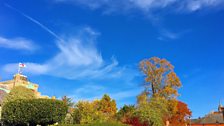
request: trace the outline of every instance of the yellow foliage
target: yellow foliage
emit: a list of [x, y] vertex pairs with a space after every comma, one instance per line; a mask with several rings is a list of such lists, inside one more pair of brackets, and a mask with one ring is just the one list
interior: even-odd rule
[[152, 95], [152, 96], [156, 96], [165, 97], [166, 99], [170, 99], [174, 98], [179, 95], [178, 94], [177, 89], [182, 86], [179, 78], [174, 71], [174, 67], [166, 59], [162, 59], [155, 57], [151, 57], [153, 58], [142, 60], [140, 63], [140, 69], [143, 73], [145, 76], [145, 82], [144, 84], [146, 93]]

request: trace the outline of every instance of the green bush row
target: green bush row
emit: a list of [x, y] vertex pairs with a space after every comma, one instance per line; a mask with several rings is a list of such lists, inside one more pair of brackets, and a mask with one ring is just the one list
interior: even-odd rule
[[57, 122], [61, 122], [64, 119], [67, 112], [67, 107], [62, 101], [50, 99], [19, 99], [21, 100], [17, 100], [9, 102], [8, 102], [3, 106], [2, 111], [2, 120], [5, 125], [25, 125], [29, 124], [30, 126], [39, 124], [43, 126], [50, 124], [53, 124]]

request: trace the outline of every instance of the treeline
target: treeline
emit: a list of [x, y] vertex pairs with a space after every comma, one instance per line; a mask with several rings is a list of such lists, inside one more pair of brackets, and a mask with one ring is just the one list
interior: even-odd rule
[[111, 99], [108, 95], [104, 95], [101, 100], [96, 100], [91, 102], [87, 101], [80, 101], [73, 107], [73, 111], [70, 116], [74, 118], [72, 123], [77, 124], [87, 124], [92, 123], [96, 121], [100, 122], [107, 121], [118, 121], [122, 123], [131, 125], [136, 126], [162, 126], [166, 125], [173, 126], [184, 126], [189, 123], [189, 119], [191, 115], [191, 111], [190, 111], [185, 103], [177, 100], [178, 95], [178, 89], [182, 86], [181, 82], [179, 78], [174, 71], [174, 66], [170, 62], [165, 59], [161, 59], [153, 56], [153, 58], [142, 60], [139, 65], [140, 69], [144, 76], [144, 90], [137, 98], [137, 105], [125, 105], [116, 112], [116, 106], [115, 101]]
[[154, 57], [153, 58], [142, 60], [139, 65], [140, 69], [144, 76], [144, 89], [141, 94], [137, 95], [137, 103], [134, 105], [125, 105], [118, 110], [116, 105], [116, 101], [106, 94], [102, 96], [102, 98], [98, 100], [88, 101], [79, 101], [74, 104], [72, 99], [65, 96], [60, 100], [50, 99], [36, 99], [30, 90], [23, 87], [16, 87], [12, 89], [10, 93], [6, 95], [2, 103], [2, 120], [4, 124], [15, 125], [34, 125], [38, 124], [45, 125], [57, 123], [61, 125], [78, 124], [93, 124], [97, 123], [97, 125], [104, 124], [109, 125], [110, 122], [114, 125], [121, 125], [144, 126], [163, 126], [167, 124], [170, 126], [185, 126], [189, 121], [189, 117], [191, 116], [191, 112], [185, 103], [177, 100], [178, 95], [178, 88], [182, 85], [180, 80], [174, 71], [174, 67], [167, 60]]

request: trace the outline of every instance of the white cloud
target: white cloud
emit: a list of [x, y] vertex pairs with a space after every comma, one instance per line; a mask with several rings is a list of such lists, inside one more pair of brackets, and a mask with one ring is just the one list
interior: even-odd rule
[[[134, 87], [127, 89], [116, 89], [116, 91], [111, 90], [111, 87], [110, 87], [106, 85], [96, 85], [91, 83], [87, 83], [89, 84], [83, 85], [83, 86], [76, 89], [75, 89], [69, 97], [73, 98], [75, 101], [76, 102], [80, 100], [87, 100], [92, 101], [97, 99], [101, 99], [104, 94], [108, 94], [111, 98], [116, 100], [118, 104], [119, 103], [122, 102], [128, 99], [129, 98], [137, 97], [137, 95], [139, 95], [142, 90], [142, 88], [132, 88]], [[122, 105], [124, 104], [120, 104], [118, 105]]]
[[171, 32], [172, 30], [167, 29], [163, 27], [162, 26], [161, 16], [165, 14], [166, 13], [176, 13], [174, 14], [183, 13], [192, 13], [196, 11], [202, 10], [213, 9], [223, 9], [224, 7], [224, 0], [53, 0], [58, 4], [63, 3], [67, 3], [71, 5], [74, 4], [80, 6], [89, 8], [93, 10], [97, 9], [101, 10], [103, 14], [119, 13], [120, 14], [129, 14], [133, 12], [133, 11], [137, 11], [142, 12], [142, 14], [146, 16], [151, 21], [153, 26], [157, 29], [159, 34], [160, 34], [158, 38], [160, 40], [169, 40], [178, 39], [181, 35], [183, 31], [182, 30], [177, 32]]
[[107, 11], [109, 10], [109, 12], [113, 11], [117, 11], [121, 12], [121, 10], [122, 10], [139, 9], [149, 11], [147, 10], [158, 8], [162, 8], [167, 6], [175, 2], [177, 0], [55, 0], [56, 3], [73, 3], [83, 5], [89, 7], [91, 9], [97, 9], [101, 8], [108, 9]]
[[205, 8], [210, 8], [208, 7], [212, 8], [211, 7], [223, 6], [224, 2], [223, 0], [189, 0], [186, 4], [186, 8], [190, 11], [195, 11]]
[[132, 97], [136, 97], [140, 94], [141, 90], [141, 88], [137, 89], [135, 89], [123, 91], [118, 92], [110, 94], [112, 98], [116, 99], [116, 101], [124, 100], [124, 99]]
[[136, 6], [141, 9], [145, 10], [149, 10], [155, 8], [153, 9], [158, 8], [163, 8], [168, 6], [172, 4], [178, 0], [128, 0], [133, 3], [133, 6]]
[[105, 87], [97, 85], [91, 84], [87, 84], [89, 85], [85, 85], [82, 87], [75, 89], [74, 94], [77, 95], [83, 94], [94, 93], [100, 92], [106, 89], [105, 88]]
[[177, 10], [177, 12], [180, 7], [183, 11], [191, 11], [189, 12], [195, 11], [201, 9], [205, 9], [211, 7], [223, 6], [224, 2], [223, 0], [55, 0], [56, 3], [60, 3], [64, 2], [64, 3], [68, 2], [69, 3], [73, 3], [83, 5], [88, 7], [92, 9], [95, 9], [102, 8], [106, 11], [112, 12], [111, 11], [121, 12], [129, 10], [137, 9], [149, 12], [155, 9], [162, 9], [168, 7], [173, 7], [170, 9]]
[[34, 51], [38, 49], [38, 47], [33, 41], [23, 38], [9, 38], [1, 37], [0, 35], [0, 47], [11, 49], [20, 50], [30, 51]]
[[[47, 65], [43, 65], [34, 63], [30, 63], [29, 62], [25, 63], [27, 67], [25, 69], [24, 67], [25, 71], [32, 72], [32, 74], [43, 74], [47, 72], [48, 71], [48, 67]], [[9, 64], [6, 64], [3, 68], [3, 69], [5, 72], [13, 74], [17, 72], [19, 63], [13, 63]]]
[[180, 34], [169, 31], [165, 29], [164, 29], [160, 31], [161, 36], [158, 37], [159, 41], [160, 40], [172, 39], [170, 40], [178, 39], [180, 36]]
[[[28, 66], [24, 69], [24, 73], [29, 74], [39, 74], [48, 75], [65, 78], [70, 79], [80, 79], [84, 78], [91, 79], [91, 78], [100, 79], [112, 78], [121, 77], [124, 71], [127, 71], [127, 68], [123, 67], [119, 67], [116, 59], [112, 57], [111, 61], [107, 61], [103, 59], [103, 58], [95, 46], [94, 42], [97, 35], [98, 35], [96, 31], [95, 33], [91, 28], [86, 28], [82, 29], [79, 35], [76, 35], [63, 40], [64, 41], [57, 41], [56, 44], [60, 51], [54, 56], [45, 62], [43, 63], [38, 63], [26, 62], [24, 63]], [[17, 63], [11, 63], [13, 64], [8, 64], [3, 67], [3, 70], [9, 73], [15, 73], [18, 65]]]

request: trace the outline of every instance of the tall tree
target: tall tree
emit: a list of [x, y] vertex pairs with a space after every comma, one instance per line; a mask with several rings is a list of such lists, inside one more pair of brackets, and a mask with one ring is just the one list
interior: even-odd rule
[[170, 99], [174, 98], [179, 95], [178, 94], [177, 89], [182, 86], [180, 80], [174, 71], [174, 67], [170, 62], [165, 59], [161, 59], [157, 57], [151, 57], [153, 58], [142, 60], [140, 63], [140, 69], [143, 73], [145, 76], [145, 81], [144, 85], [145, 87], [145, 91], [148, 95], [155, 96], [165, 97], [166, 99]]
[[137, 113], [141, 120], [149, 123], [149, 125], [154, 126], [162, 126], [169, 119], [170, 119], [177, 109], [177, 102], [176, 97], [178, 96], [178, 92], [177, 89], [182, 86], [180, 80], [174, 71], [174, 67], [170, 62], [165, 59], [161, 59], [157, 57], [151, 57], [153, 58], [146, 59], [141, 61], [139, 67], [140, 65], [140, 70], [141, 70], [145, 77], [144, 82], [145, 91], [138, 96], [138, 102]]

